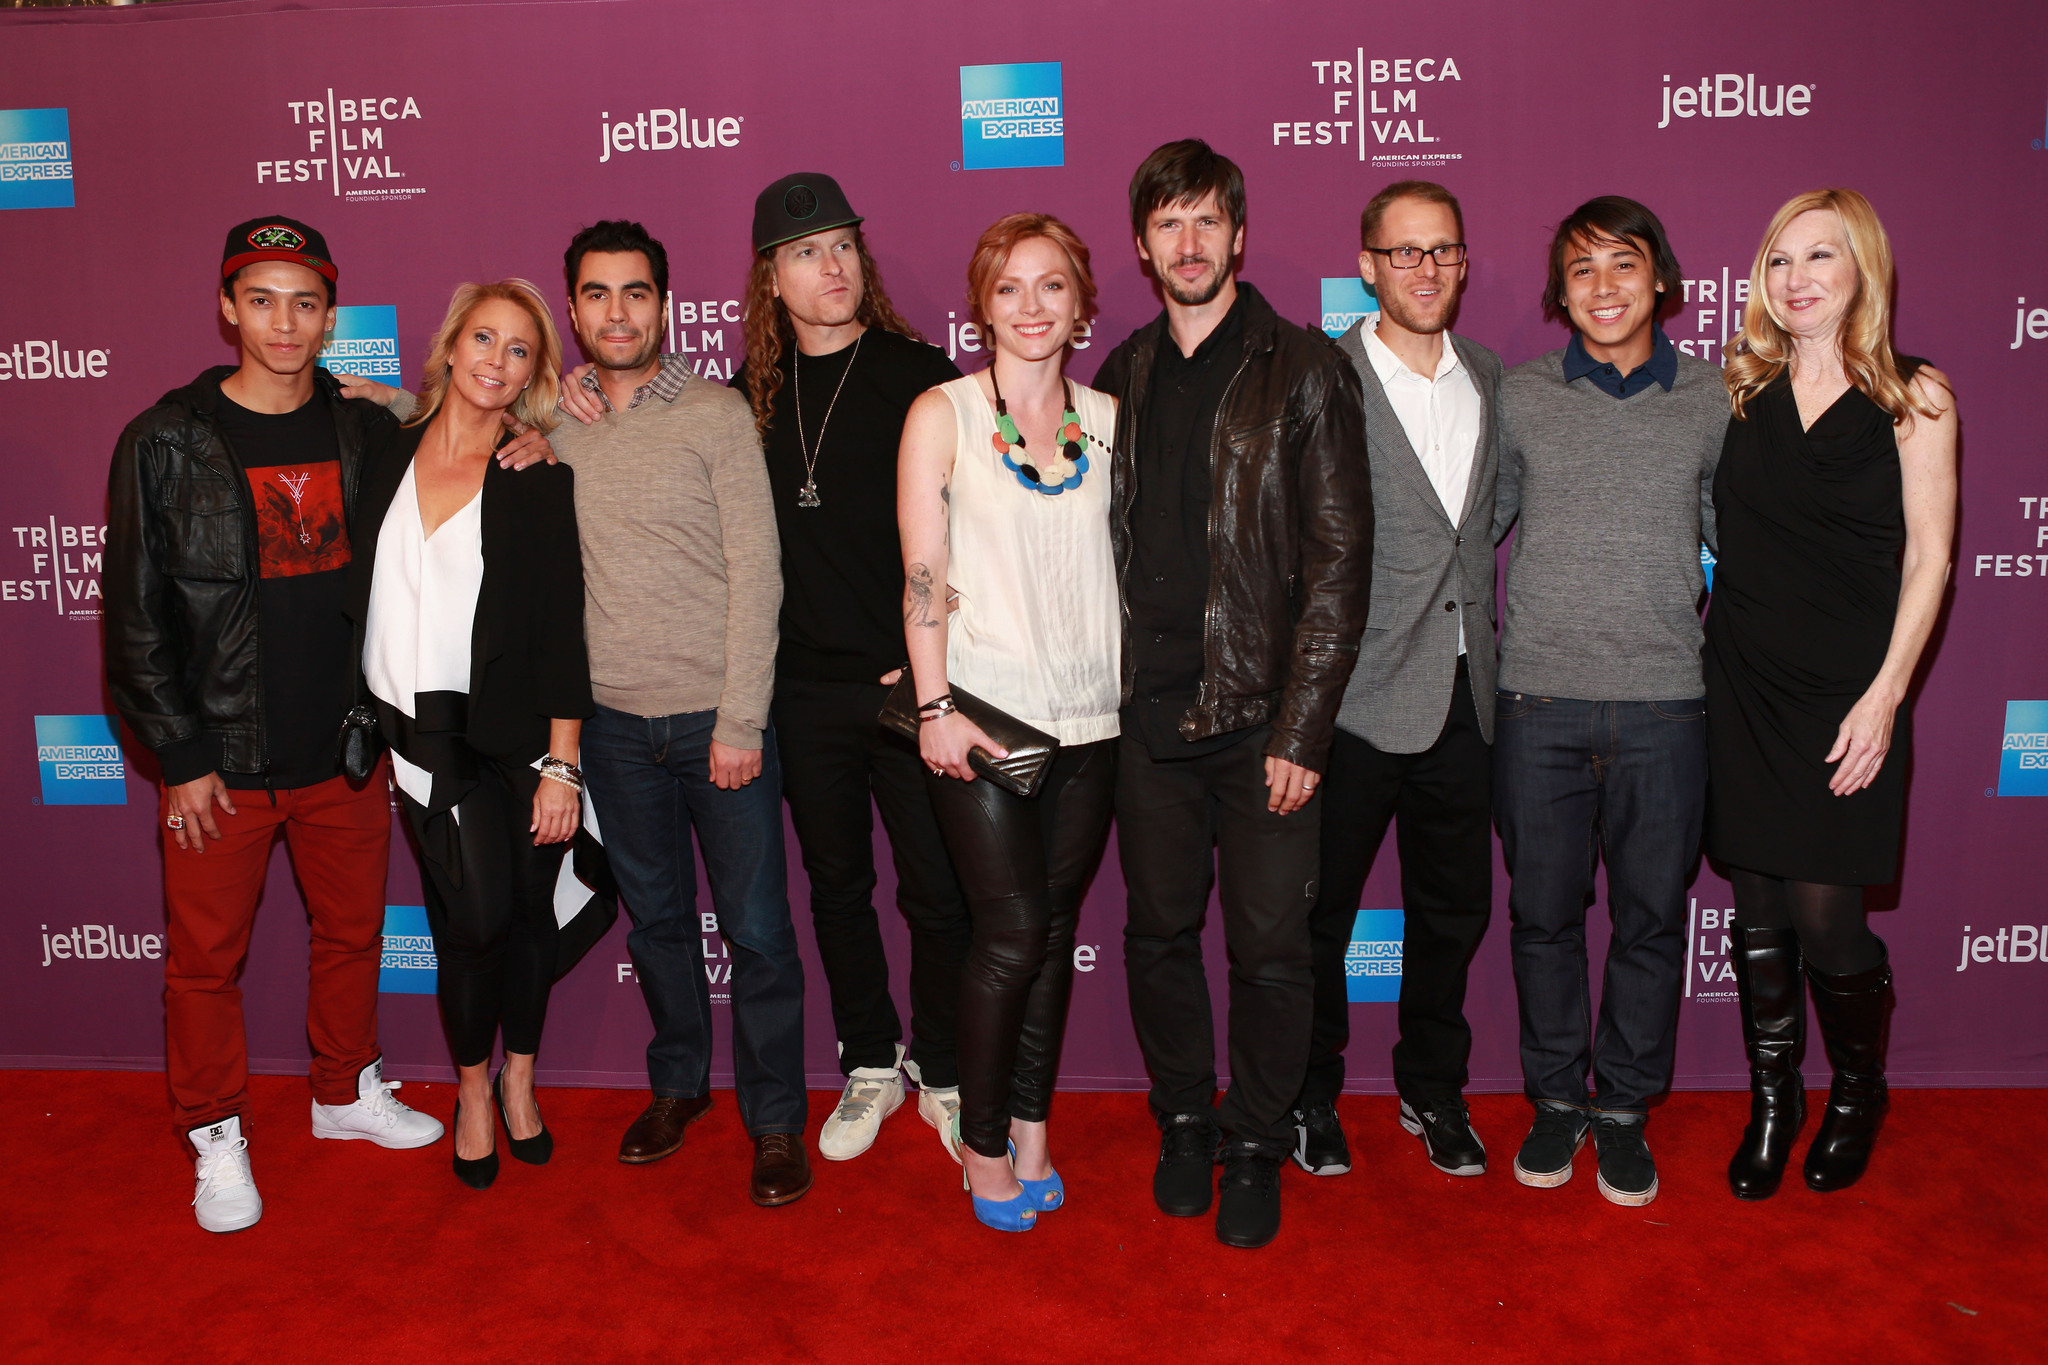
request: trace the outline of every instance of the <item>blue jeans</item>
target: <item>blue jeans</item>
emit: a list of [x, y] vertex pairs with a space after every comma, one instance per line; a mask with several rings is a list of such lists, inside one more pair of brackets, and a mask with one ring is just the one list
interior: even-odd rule
[[[1494, 790], [1495, 810], [1510, 878], [1511, 951], [1520, 1007], [1521, 1057], [1527, 1096], [1587, 1107], [1589, 1071], [1600, 1110], [1639, 1113], [1670, 1084], [1685, 956], [1686, 888], [1698, 863], [1706, 789], [1705, 699], [1617, 703], [1497, 691]], [[1591, 1030], [1585, 924], [1597, 861], [1605, 859], [1611, 925], [1597, 1035]]]
[[709, 1091], [712, 1025], [691, 841], [693, 826], [703, 851], [717, 922], [729, 946], [736, 1087], [741, 1116], [749, 1136], [803, 1132], [806, 1115], [803, 1013], [804, 978], [787, 898], [779, 760], [772, 728], [763, 735], [763, 773], [748, 785], [728, 792], [711, 784], [708, 756], [716, 711], [643, 718], [601, 706], [582, 729], [582, 761], [608, 859], [634, 926], [627, 942], [655, 1030], [647, 1051], [650, 1086], [656, 1096], [698, 1097]]

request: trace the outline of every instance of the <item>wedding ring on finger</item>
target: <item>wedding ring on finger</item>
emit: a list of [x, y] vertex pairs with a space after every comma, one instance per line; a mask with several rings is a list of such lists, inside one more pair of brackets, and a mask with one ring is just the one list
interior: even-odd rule
[[182, 815], [173, 813], [166, 820], [167, 827], [174, 831], [182, 830], [186, 822]]

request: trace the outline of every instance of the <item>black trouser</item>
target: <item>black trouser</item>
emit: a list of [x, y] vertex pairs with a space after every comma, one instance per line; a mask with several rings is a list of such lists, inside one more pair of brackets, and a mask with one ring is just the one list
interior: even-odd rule
[[1023, 799], [982, 777], [970, 782], [928, 774], [932, 805], [963, 883], [973, 920], [972, 946], [959, 985], [958, 1045], [962, 1133], [966, 1146], [988, 1158], [1005, 1156], [1011, 1118], [1040, 1123], [1048, 1117], [1073, 977], [1073, 945], [1079, 905], [1106, 844], [1113, 799], [1117, 744], [1107, 741], [1061, 748], [1037, 796]]
[[1310, 928], [1315, 974], [1315, 1023], [1302, 1104], [1332, 1104], [1342, 1088], [1350, 1021], [1345, 961], [1364, 884], [1390, 820], [1395, 820], [1401, 871], [1403, 930], [1398, 1039], [1392, 1053], [1396, 1089], [1412, 1103], [1460, 1094], [1467, 1082], [1472, 1032], [1463, 1012], [1469, 965], [1489, 922], [1492, 890], [1492, 753], [1478, 726], [1465, 659], [1460, 657], [1445, 727], [1431, 748], [1415, 754], [1386, 753], [1339, 729], [1318, 794], [1322, 833], [1320, 889]]
[[1260, 726], [1226, 749], [1193, 758], [1155, 761], [1143, 744], [1127, 736], [1121, 742], [1116, 800], [1119, 852], [1129, 898], [1124, 957], [1135, 1030], [1153, 1081], [1149, 1103], [1161, 1114], [1206, 1111], [1216, 1091], [1214, 1024], [1201, 944], [1202, 925], [1220, 864], [1221, 904], [1229, 964], [1228, 1049], [1232, 1083], [1218, 1116], [1227, 1134], [1283, 1154], [1293, 1143], [1288, 1113], [1301, 1089], [1312, 1025], [1313, 995], [1309, 924], [1318, 878], [1319, 812], [1313, 804], [1286, 817], [1269, 811], [1263, 758], [1268, 728]]
[[403, 804], [419, 841], [427, 914], [438, 961], [438, 996], [457, 1066], [487, 1063], [501, 1027], [506, 1052], [537, 1054], [555, 972], [557, 931], [552, 894], [569, 841], [535, 847], [530, 829], [534, 795], [541, 778], [536, 770], [478, 758], [478, 783], [460, 803], [455, 838], [460, 868], [445, 867], [436, 851], [447, 845], [427, 829], [427, 809], [401, 793]]
[[810, 886], [815, 936], [829, 989], [841, 1069], [894, 1068], [902, 1026], [890, 993], [887, 963], [872, 895], [877, 882], [872, 811], [879, 805], [897, 873], [897, 902], [910, 930], [911, 1058], [924, 1085], [945, 1089], [959, 1084], [955, 1039], [959, 979], [973, 934], [972, 923], [934, 814], [921, 761], [907, 742], [881, 729], [877, 719], [890, 689], [877, 684], [783, 680], [777, 683], [772, 717], [780, 738], [784, 790]]

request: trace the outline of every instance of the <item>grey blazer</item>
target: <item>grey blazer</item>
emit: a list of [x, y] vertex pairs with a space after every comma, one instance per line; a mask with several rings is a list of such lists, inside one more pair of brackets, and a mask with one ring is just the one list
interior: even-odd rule
[[1339, 727], [1387, 753], [1419, 753], [1431, 747], [1443, 732], [1453, 692], [1461, 617], [1464, 623], [1471, 689], [1482, 735], [1492, 743], [1497, 669], [1494, 541], [1491, 536], [1499, 458], [1498, 393], [1504, 366], [1495, 352], [1454, 334], [1449, 338], [1481, 398], [1481, 434], [1464, 504], [1454, 524], [1442, 505], [1367, 356], [1361, 321], [1336, 341], [1361, 378], [1376, 527], [1370, 611], [1358, 658], [1337, 717]]

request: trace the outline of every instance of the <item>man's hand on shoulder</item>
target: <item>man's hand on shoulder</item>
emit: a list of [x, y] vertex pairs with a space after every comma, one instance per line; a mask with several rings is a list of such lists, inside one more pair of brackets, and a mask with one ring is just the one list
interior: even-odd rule
[[334, 377], [341, 385], [342, 397], [349, 399], [367, 399], [386, 409], [391, 408], [404, 390], [357, 375], [344, 372], [334, 372]]
[[558, 462], [558, 457], [545, 433], [519, 420], [508, 410], [503, 416], [504, 424], [515, 436], [495, 453], [500, 465], [506, 469], [516, 471], [542, 461], [552, 465]]
[[602, 398], [584, 387], [583, 380], [595, 371], [594, 364], [587, 363], [568, 372], [562, 379], [559, 407], [584, 425], [594, 424], [604, 416], [605, 407]]

